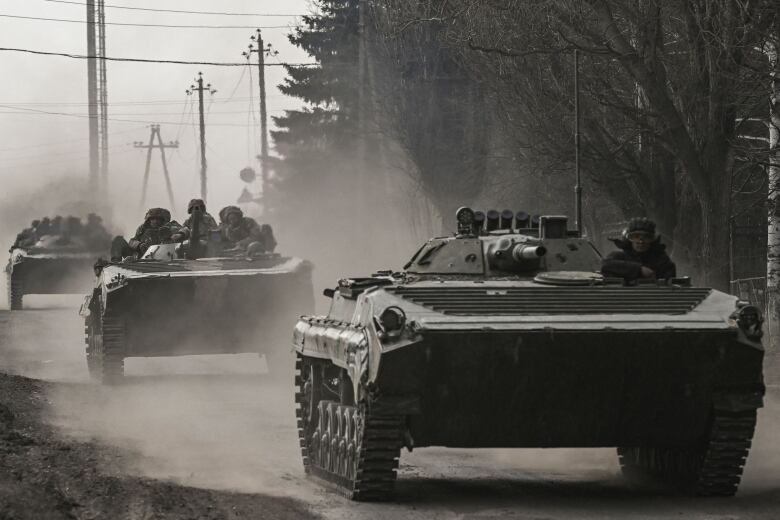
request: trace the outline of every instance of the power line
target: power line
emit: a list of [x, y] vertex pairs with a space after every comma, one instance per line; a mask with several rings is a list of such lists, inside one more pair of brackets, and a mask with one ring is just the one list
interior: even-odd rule
[[[111, 102], [111, 106], [154, 106], [181, 105], [188, 104], [189, 100], [184, 101], [170, 99], [172, 100], [124, 101]], [[15, 101], [0, 101], [1, 104], [24, 107], [29, 106], [53, 106], [57, 107], [62, 106], [86, 107], [90, 103], [78, 102], [69, 102], [65, 101], [59, 102], [37, 102]], [[245, 102], [250, 98], [247, 97], [236, 97], [223, 100], [217, 100], [218, 104]], [[282, 94], [276, 95], [269, 95], [268, 98], [285, 98], [289, 97]]]
[[[166, 9], [148, 8], [113, 5], [105, 5], [106, 8], [140, 11], [154, 12], [175, 13], [189, 14], [208, 15], [237, 16], [251, 16], [274, 17], [289, 17], [306, 16], [302, 14], [268, 13], [248, 13], [226, 12], [200, 11]], [[78, 2], [67, 0], [42, 0], [49, 2], [67, 4], [78, 5], [82, 6], [87, 4], [82, 2]]]
[[[53, 115], [57, 115], [80, 118], [89, 118], [89, 116], [85, 114], [78, 114], [62, 112], [48, 111], [29, 108], [15, 107], [4, 105], [0, 105], [0, 108], [9, 108], [13, 110], [20, 110], [33, 113]], [[162, 124], [176, 126], [180, 125], [180, 123], [173, 121], [145, 120], [128, 119], [112, 118], [108, 118], [108, 121], [149, 124]], [[225, 123], [210, 123], [210, 126], [243, 127], [248, 126], [243, 124]]]
[[[88, 138], [81, 138], [77, 139], [72, 139], [56, 141], [51, 141], [51, 142], [28, 145], [17, 147], [0, 148], [0, 152], [14, 151], [19, 150], [36, 148], [47, 147], [55, 147], [62, 144], [66, 144], [78, 142], [88, 141]], [[115, 132], [112, 132], [108, 135], [116, 135], [134, 132], [146, 127], [146, 125], [142, 125], [137, 127]]]
[[[197, 29], [240, 29], [244, 30], [257, 28], [254, 26], [222, 25], [187, 25], [165, 24], [147, 24], [135, 23], [113, 22], [104, 22], [105, 25], [132, 27], [176, 28]], [[85, 24], [90, 23], [85, 20], [81, 20], [50, 18], [25, 16], [4, 14], [0, 14], [0, 17], [7, 18], [42, 21]], [[258, 27], [262, 29], [290, 29], [295, 26], [284, 25], [282, 26], [272, 26]]]
[[[163, 64], [198, 65], [233, 67], [241, 67], [246, 66], [246, 62], [220, 62], [198, 61], [176, 60], [147, 59], [139, 58], [107, 57], [90, 56], [84, 55], [33, 50], [31, 49], [0, 47], [0, 51], [16, 52], [39, 55], [64, 57], [76, 59], [87, 59], [94, 58], [100, 60], [120, 62], [156, 63]], [[266, 63], [265, 67], [276, 66], [304, 67], [320, 65], [317, 63]]]

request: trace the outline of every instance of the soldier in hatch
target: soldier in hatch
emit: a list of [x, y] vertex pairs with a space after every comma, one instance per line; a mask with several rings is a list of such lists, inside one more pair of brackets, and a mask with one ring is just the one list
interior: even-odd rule
[[44, 236], [51, 234], [51, 230], [52, 226], [51, 219], [48, 217], [44, 217], [35, 229], [36, 237], [39, 239]]
[[666, 253], [666, 246], [660, 242], [660, 237], [656, 233], [656, 226], [654, 222], [646, 218], [635, 218], [630, 221], [628, 227], [624, 230], [622, 239], [612, 239], [620, 250], [613, 252], [603, 259], [601, 271], [606, 276], [619, 277], [629, 282], [641, 279], [668, 279], [676, 277], [676, 267], [674, 263]]
[[176, 221], [172, 221], [170, 213], [166, 208], [152, 208], [147, 211], [143, 224], [138, 227], [134, 236], [128, 242], [121, 236], [114, 237], [111, 247], [111, 255], [112, 261], [121, 261], [123, 257], [134, 256], [139, 259], [150, 246], [169, 241], [173, 235], [179, 231], [181, 227]]
[[36, 232], [37, 228], [40, 224], [40, 220], [35, 220], [31, 221], [31, 226], [25, 229], [17, 235], [16, 239], [10, 250], [19, 247], [29, 247], [34, 246], [38, 239]]
[[205, 202], [201, 199], [192, 199], [188, 205], [188, 214], [190, 215], [184, 222], [181, 228], [178, 232], [173, 235], [172, 239], [177, 242], [189, 239], [192, 229], [192, 214], [194, 210], [199, 210], [201, 214], [199, 237], [203, 240], [208, 240], [211, 232], [219, 229], [219, 226], [214, 218], [210, 214], [206, 212], [206, 207]]
[[241, 209], [235, 206], [227, 206], [220, 211], [219, 215], [221, 223], [219, 227], [221, 241], [224, 247], [230, 249], [245, 249], [248, 256], [256, 253], [271, 252], [275, 249], [276, 245], [271, 226], [266, 224], [259, 226], [255, 220], [249, 217], [245, 217]]

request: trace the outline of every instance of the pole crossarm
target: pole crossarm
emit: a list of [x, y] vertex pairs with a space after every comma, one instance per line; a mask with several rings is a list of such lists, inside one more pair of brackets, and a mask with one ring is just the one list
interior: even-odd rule
[[172, 208], [176, 207], [165, 153], [165, 149], [170, 148], [179, 148], [179, 141], [173, 141], [163, 143], [160, 132], [160, 125], [154, 123], [151, 127], [151, 132], [148, 144], [144, 144], [141, 140], [133, 143], [134, 148], [146, 149], [147, 153], [145, 171], [143, 180], [141, 200], [141, 208], [145, 205], [151, 161], [152, 150], [159, 149], [161, 153], [161, 158], [168, 196]]

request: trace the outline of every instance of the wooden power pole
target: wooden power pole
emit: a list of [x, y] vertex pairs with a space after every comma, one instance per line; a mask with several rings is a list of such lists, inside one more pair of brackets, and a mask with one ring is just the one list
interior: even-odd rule
[[265, 45], [262, 37], [261, 30], [257, 28], [256, 35], [249, 37], [252, 41], [248, 47], [248, 51], [242, 54], [249, 60], [254, 52], [258, 54], [258, 75], [260, 104], [260, 121], [261, 127], [260, 148], [261, 152], [259, 158], [261, 166], [261, 174], [263, 195], [265, 195], [267, 186], [269, 163], [269, 147], [268, 130], [265, 77], [264, 73], [265, 69], [265, 57], [278, 54], [272, 48], [270, 44]]
[[204, 101], [204, 90], [213, 95], [217, 91], [212, 88], [210, 83], [204, 86], [202, 74], [200, 71], [196, 80], [196, 84], [192, 84], [189, 90], [186, 91], [188, 95], [192, 95], [194, 92], [198, 92], [199, 110], [200, 144], [201, 167], [200, 170], [201, 192], [201, 197], [206, 203], [207, 199], [207, 168], [206, 149], [205, 126]]
[[[179, 148], [179, 141], [173, 142], [163, 143], [160, 133], [160, 125], [151, 125], [151, 133], [149, 143], [145, 145], [143, 142], [138, 141], [134, 143], [134, 148], [143, 148], [147, 150], [146, 164], [142, 187], [141, 204], [142, 209], [145, 205], [147, 188], [150, 171], [151, 157], [153, 149], [159, 149], [161, 153], [161, 157], [164, 175], [171, 208], [175, 208], [175, 203], [165, 153], [165, 148]], [[155, 145], [155, 138], [158, 140]]]

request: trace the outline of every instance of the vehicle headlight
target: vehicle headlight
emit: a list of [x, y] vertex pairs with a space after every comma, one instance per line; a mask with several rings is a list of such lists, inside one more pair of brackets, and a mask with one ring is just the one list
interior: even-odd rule
[[404, 312], [400, 307], [395, 306], [391, 306], [382, 311], [379, 317], [379, 324], [384, 332], [390, 337], [396, 337], [400, 335], [406, 323], [406, 316]]

